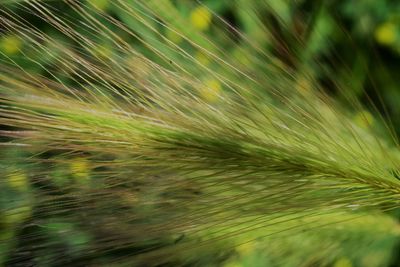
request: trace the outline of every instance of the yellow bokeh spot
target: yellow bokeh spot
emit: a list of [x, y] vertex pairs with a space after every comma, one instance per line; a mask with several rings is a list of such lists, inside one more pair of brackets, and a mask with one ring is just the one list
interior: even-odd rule
[[363, 128], [368, 128], [373, 125], [374, 121], [374, 119], [373, 115], [369, 112], [365, 110], [363, 110], [359, 112], [354, 116], [354, 121], [356, 124], [357, 125]]
[[210, 11], [205, 7], [204, 6], [200, 6], [196, 8], [190, 13], [190, 20], [192, 25], [197, 29], [203, 31], [208, 29], [210, 25], [212, 17], [212, 15]]
[[203, 99], [207, 101], [208, 102], [216, 102], [218, 99], [221, 93], [222, 89], [222, 87], [219, 81], [215, 79], [211, 79], [205, 81], [200, 93]]
[[176, 44], [178, 44], [182, 42], [183, 40], [182, 36], [177, 33], [177, 32], [170, 29], [166, 29], [165, 35], [167, 38], [168, 39], [172, 42]]
[[201, 64], [205, 66], [207, 66], [210, 62], [210, 61], [209, 57], [202, 52], [201, 51], [197, 51], [195, 54], [195, 59]]
[[88, 3], [94, 7], [98, 9], [103, 11], [107, 10], [107, 9], [109, 6], [109, 0], [88, 0]]
[[9, 186], [17, 190], [23, 191], [28, 189], [28, 185], [29, 185], [28, 179], [25, 173], [18, 171], [12, 173], [7, 176], [7, 181], [9, 185]]
[[14, 35], [9, 35], [3, 37], [0, 42], [0, 50], [6, 54], [9, 55], [13, 55], [18, 53], [21, 49], [23, 45], [23, 43], [21, 39], [18, 36]]
[[70, 164], [70, 170], [73, 176], [78, 179], [85, 179], [89, 177], [90, 170], [89, 161], [83, 158], [75, 158]]
[[334, 267], [351, 267], [353, 266], [350, 260], [346, 258], [341, 258], [337, 260], [333, 266]]
[[379, 26], [375, 31], [375, 38], [380, 44], [387, 45], [392, 45], [396, 40], [397, 36], [396, 25], [392, 23], [388, 22]]

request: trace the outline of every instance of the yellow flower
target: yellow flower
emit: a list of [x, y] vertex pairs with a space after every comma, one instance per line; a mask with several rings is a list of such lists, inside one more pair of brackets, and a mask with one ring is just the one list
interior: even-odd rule
[[18, 36], [14, 35], [9, 35], [3, 37], [0, 42], [0, 50], [6, 54], [9, 55], [13, 55], [18, 53], [22, 47], [23, 45], [22, 41]]
[[190, 20], [193, 26], [197, 29], [203, 31], [208, 29], [210, 25], [212, 17], [212, 15], [210, 11], [205, 7], [203, 6], [199, 6], [192, 11], [190, 15]]
[[378, 43], [385, 45], [391, 45], [396, 41], [397, 35], [396, 29], [396, 25], [390, 22], [386, 22], [386, 23], [380, 25], [375, 31], [375, 39], [376, 39]]

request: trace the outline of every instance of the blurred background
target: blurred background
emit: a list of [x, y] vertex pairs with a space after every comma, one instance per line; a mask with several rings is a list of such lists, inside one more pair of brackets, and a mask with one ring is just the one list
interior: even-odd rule
[[[216, 16], [220, 16], [230, 24], [241, 31], [265, 50], [279, 58], [281, 66], [294, 72], [306, 72], [329, 94], [350, 110], [355, 122], [361, 127], [375, 127], [378, 132], [382, 124], [378, 118], [382, 118], [396, 135], [400, 133], [400, 2], [391, 0], [337, 0], [333, 1], [281, 0], [264, 0], [267, 4], [258, 6], [258, 0], [202, 0], [203, 6], [191, 0], [165, 0], [164, 12], [172, 14], [176, 11], [189, 22], [185, 27], [205, 34], [223, 49], [226, 54], [231, 55], [243, 64], [252, 65], [243, 54], [239, 35], [235, 44], [218, 34]], [[26, 266], [34, 256], [36, 266], [46, 266], [46, 259], [58, 254], [61, 247], [72, 261], [53, 266], [85, 266], [85, 251], [90, 250], [91, 234], [80, 229], [73, 220], [65, 221], [62, 215], [44, 224], [39, 228], [31, 226], [36, 217], [34, 195], [38, 193], [28, 180], [29, 167], [25, 172], [11, 159], [21, 156], [22, 152], [14, 148], [10, 149], [1, 147], [2, 151], [1, 169], [7, 169], [6, 179], [0, 181], [0, 266]], [[61, 81], [73, 86], [75, 82], [68, 78], [71, 71], [59, 65], [56, 60], [60, 48], [43, 42], [55, 57], [43, 57], [40, 51], [32, 50], [23, 37], [0, 24], [0, 61], [12, 60], [30, 72], [49, 77], [47, 70], [52, 70]], [[342, 241], [343, 251], [331, 259], [330, 265], [336, 267], [367, 266], [400, 266], [399, 240], [388, 238], [374, 244], [364, 254], [355, 256], [351, 253], [352, 246], [346, 247], [346, 241]], [[90, 161], [80, 156], [53, 170], [56, 186], [64, 186], [67, 179], [85, 181], [90, 175]], [[223, 263], [227, 266], [275, 266], [272, 254], [264, 256], [264, 244], [259, 246], [245, 246], [238, 248], [239, 260]], [[68, 45], [76, 45], [24, 9], [22, 1], [1, 0], [6, 8], [19, 15], [44, 32]], [[125, 15], [108, 0], [88, 0], [83, 3], [108, 13], [144, 38], [148, 34], [137, 21]], [[97, 40], [98, 45], [92, 48], [98, 57], [111, 57], [119, 52], [106, 40]], [[54, 9], [63, 10], [65, 16], [74, 21], [75, 12], [66, 4], [61, 1], [48, 1]], [[172, 31], [164, 30], [164, 34], [170, 41], [184, 46], [182, 37]], [[200, 51], [192, 50], [196, 59], [211, 68], [213, 63]], [[139, 49], [141, 44], [118, 29], [114, 31]], [[216, 91], [222, 90], [218, 81], [204, 77], [209, 87]], [[263, 20], [263, 26], [255, 24], [251, 17], [256, 11]], [[303, 258], [300, 246], [290, 250], [293, 257]], [[46, 242], [52, 244], [34, 255], [28, 254]], [[41, 236], [24, 242], [18, 236], [29, 234]], [[357, 105], [349, 105], [349, 100], [362, 102], [362, 109]], [[205, 98], [213, 102], [213, 95], [205, 93]], [[308, 262], [302, 266], [320, 266], [314, 262]], [[34, 64], [26, 58], [26, 54], [40, 64]], [[393, 218], [399, 218], [398, 213], [393, 212]], [[8, 141], [4, 136], [1, 141]], [[236, 33], [232, 31], [233, 39]]]

